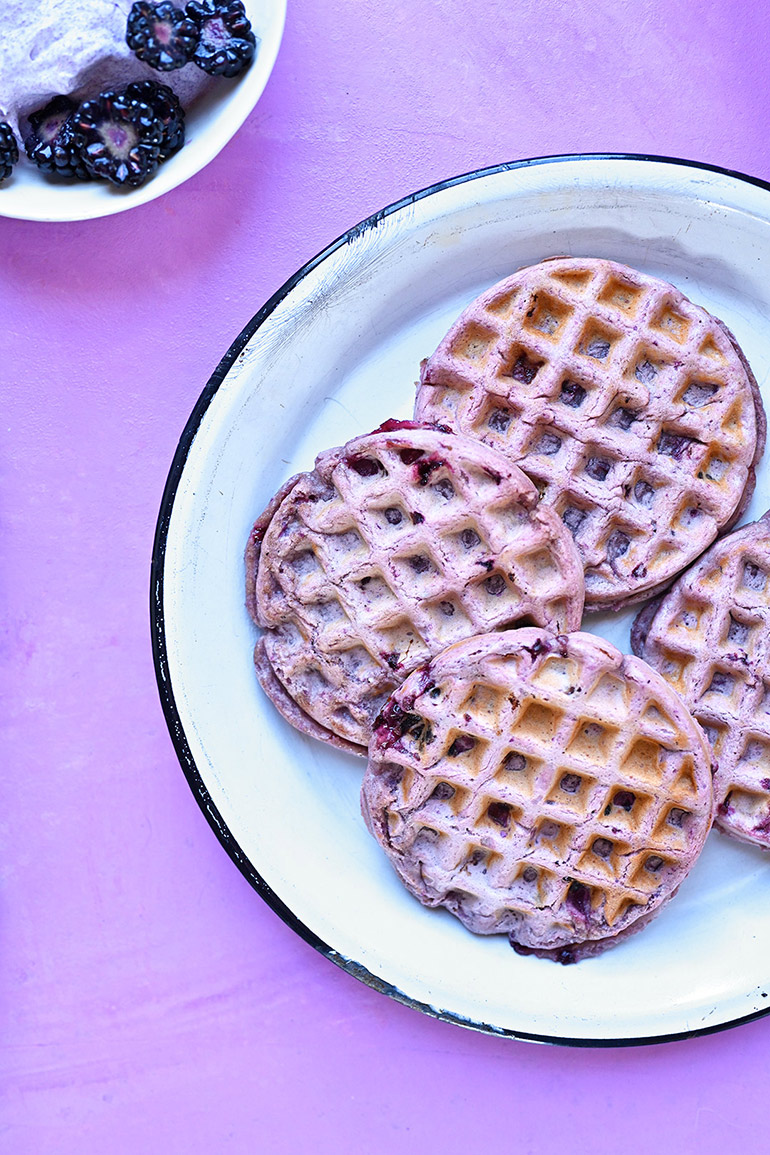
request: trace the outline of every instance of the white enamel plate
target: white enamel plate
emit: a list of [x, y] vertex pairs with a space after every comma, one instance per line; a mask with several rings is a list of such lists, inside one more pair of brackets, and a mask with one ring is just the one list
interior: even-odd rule
[[[171, 733], [191, 788], [230, 855], [270, 905], [305, 939], [355, 976], [401, 1001], [449, 1020], [503, 1035], [583, 1045], [659, 1041], [719, 1029], [770, 1010], [770, 859], [715, 832], [679, 894], [648, 928], [603, 956], [566, 967], [514, 953], [504, 937], [474, 937], [446, 912], [424, 909], [403, 890], [382, 852], [363, 827], [358, 801], [363, 762], [301, 736], [287, 725], [261, 693], [251, 667], [255, 632], [244, 607], [243, 551], [252, 522], [287, 476], [311, 467], [316, 453], [375, 427], [388, 417], [410, 417], [420, 360], [432, 351], [452, 320], [477, 293], [517, 268], [556, 253], [611, 258], [670, 281], [730, 325], [764, 387], [770, 364], [770, 185], [721, 170], [657, 158], [590, 156], [521, 162], [450, 180], [391, 206], [346, 234], [292, 278], [258, 314], [228, 352], [190, 417], [171, 469], [160, 515], [154, 555], [152, 609], [157, 678]], [[632, 613], [586, 617], [583, 627], [606, 636], [628, 652]], [[747, 521], [769, 505], [770, 473], [763, 465]]]

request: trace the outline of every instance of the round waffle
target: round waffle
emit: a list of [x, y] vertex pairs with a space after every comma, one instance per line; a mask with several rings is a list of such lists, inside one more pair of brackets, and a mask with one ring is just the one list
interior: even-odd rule
[[318, 456], [314, 470], [288, 482], [256, 523], [247, 546], [247, 603], [253, 618], [265, 631], [256, 646], [255, 661], [260, 683], [287, 719], [297, 728], [365, 755], [373, 719], [389, 694], [414, 669], [450, 643], [479, 632], [505, 628], [524, 621], [562, 631], [579, 626], [583, 605], [583, 570], [570, 535], [553, 511], [539, 506], [536, 487], [515, 465], [491, 448], [439, 428], [389, 421], [378, 430]]
[[573, 534], [585, 565], [586, 609], [621, 608], [661, 590], [742, 514], [754, 488], [756, 466], [765, 442], [765, 419], [756, 382], [736, 341], [724, 325], [669, 284], [605, 259], [554, 258], [524, 269], [485, 292], [466, 309], [422, 368], [415, 413], [419, 420], [442, 421], [505, 452], [527, 472]]
[[583, 632], [561, 637], [527, 628], [468, 639], [452, 646], [410, 676], [394, 694], [376, 720], [362, 792], [363, 816], [410, 892], [427, 906], [444, 906], [477, 934], [506, 932], [516, 949], [568, 962], [599, 951], [642, 924], [673, 895], [700, 852], [712, 820], [712, 790], [708, 751], [701, 731], [677, 695], [655, 671], [601, 639]]
[[676, 689], [703, 728], [712, 749], [717, 808], [715, 822], [726, 834], [770, 849], [770, 513], [720, 540], [679, 579], [668, 593], [639, 613], [632, 630], [632, 647]]

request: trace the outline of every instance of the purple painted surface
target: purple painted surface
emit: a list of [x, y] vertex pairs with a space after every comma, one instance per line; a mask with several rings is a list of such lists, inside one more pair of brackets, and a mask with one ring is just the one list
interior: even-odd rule
[[288, 275], [348, 226], [402, 195], [453, 174], [521, 156], [596, 150], [654, 152], [713, 162], [770, 179], [770, 141], [766, 129], [767, 7], [724, 0], [673, 5], [647, 0], [489, 0], [414, 0], [390, 5], [364, 0], [291, 0], [283, 48], [264, 97], [242, 131], [206, 171], [163, 199], [127, 214], [87, 224], [49, 226], [0, 220], [3, 411], [0, 462], [3, 783], [0, 870], [0, 1149], [19, 1155], [85, 1152], [325, 1152], [466, 1151], [481, 1132], [503, 1128], [516, 1152], [601, 1151], [604, 1140], [631, 1154], [650, 1149], [707, 1155], [733, 1149], [762, 1150], [770, 1020], [663, 1048], [575, 1052], [496, 1040], [427, 1019], [368, 990], [315, 954], [256, 897], [212, 835], [179, 769], [159, 706], [151, 660], [147, 608], [150, 551], [160, 495], [180, 432], [206, 379], [235, 334]]

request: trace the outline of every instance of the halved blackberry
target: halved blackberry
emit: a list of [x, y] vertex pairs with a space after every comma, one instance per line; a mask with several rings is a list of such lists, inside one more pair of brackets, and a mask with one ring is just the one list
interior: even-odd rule
[[198, 28], [186, 15], [184, 11], [167, 0], [157, 4], [142, 0], [138, 0], [133, 5], [128, 16], [126, 32], [126, 42], [138, 58], [156, 70], [167, 71], [179, 69], [190, 61], [198, 43]]
[[236, 76], [247, 68], [253, 60], [257, 42], [241, 0], [190, 0], [186, 6], [185, 12], [199, 30], [199, 41], [192, 57], [193, 63], [209, 74], [230, 77]]
[[73, 141], [88, 172], [95, 178], [108, 180], [119, 186], [137, 187], [144, 183], [157, 169], [160, 159], [160, 150], [163, 137], [163, 125], [150, 106], [142, 101], [129, 99], [124, 92], [109, 90], [91, 100], [84, 102], [73, 116]]
[[185, 112], [178, 98], [172, 89], [164, 84], [149, 80], [130, 83], [125, 90], [125, 95], [129, 100], [142, 102], [150, 107], [163, 126], [163, 135], [160, 147], [160, 160], [164, 161], [182, 147], [185, 139]]
[[3, 121], [0, 125], [0, 181], [5, 180], [10, 174], [19, 157], [18, 143], [12, 129], [8, 123]]
[[91, 179], [74, 145], [72, 117], [77, 108], [76, 104], [66, 96], [60, 95], [55, 97], [44, 106], [29, 115], [30, 131], [24, 139], [24, 145], [28, 158], [43, 172], [65, 178]]

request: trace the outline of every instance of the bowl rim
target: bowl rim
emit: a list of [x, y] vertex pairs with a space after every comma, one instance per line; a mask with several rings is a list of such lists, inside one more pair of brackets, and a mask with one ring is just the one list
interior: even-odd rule
[[648, 153], [583, 152], [526, 158], [477, 169], [436, 182], [387, 205], [345, 231], [300, 267], [265, 303], [237, 335], [207, 381], [182, 432], [165, 483], [155, 530], [150, 569], [150, 618], [153, 661], [162, 709], [176, 755], [195, 799], [226, 853], [259, 895], [290, 929], [326, 958], [369, 987], [432, 1018], [502, 1038], [580, 1048], [636, 1047], [685, 1040], [730, 1029], [770, 1015], [770, 1006], [721, 1023], [678, 1032], [628, 1038], [578, 1038], [503, 1028], [466, 1018], [445, 1009], [436, 1008], [405, 993], [351, 959], [345, 958], [307, 926], [265, 881], [240, 846], [214, 802], [195, 763], [175, 700], [165, 638], [164, 570], [169, 527], [175, 498], [193, 441], [216, 394], [246, 345], [289, 293], [321, 263], [396, 212], [444, 190], [498, 174], [539, 165], [584, 161], [639, 162], [681, 166], [732, 178], [770, 193], [770, 181], [711, 163]]

